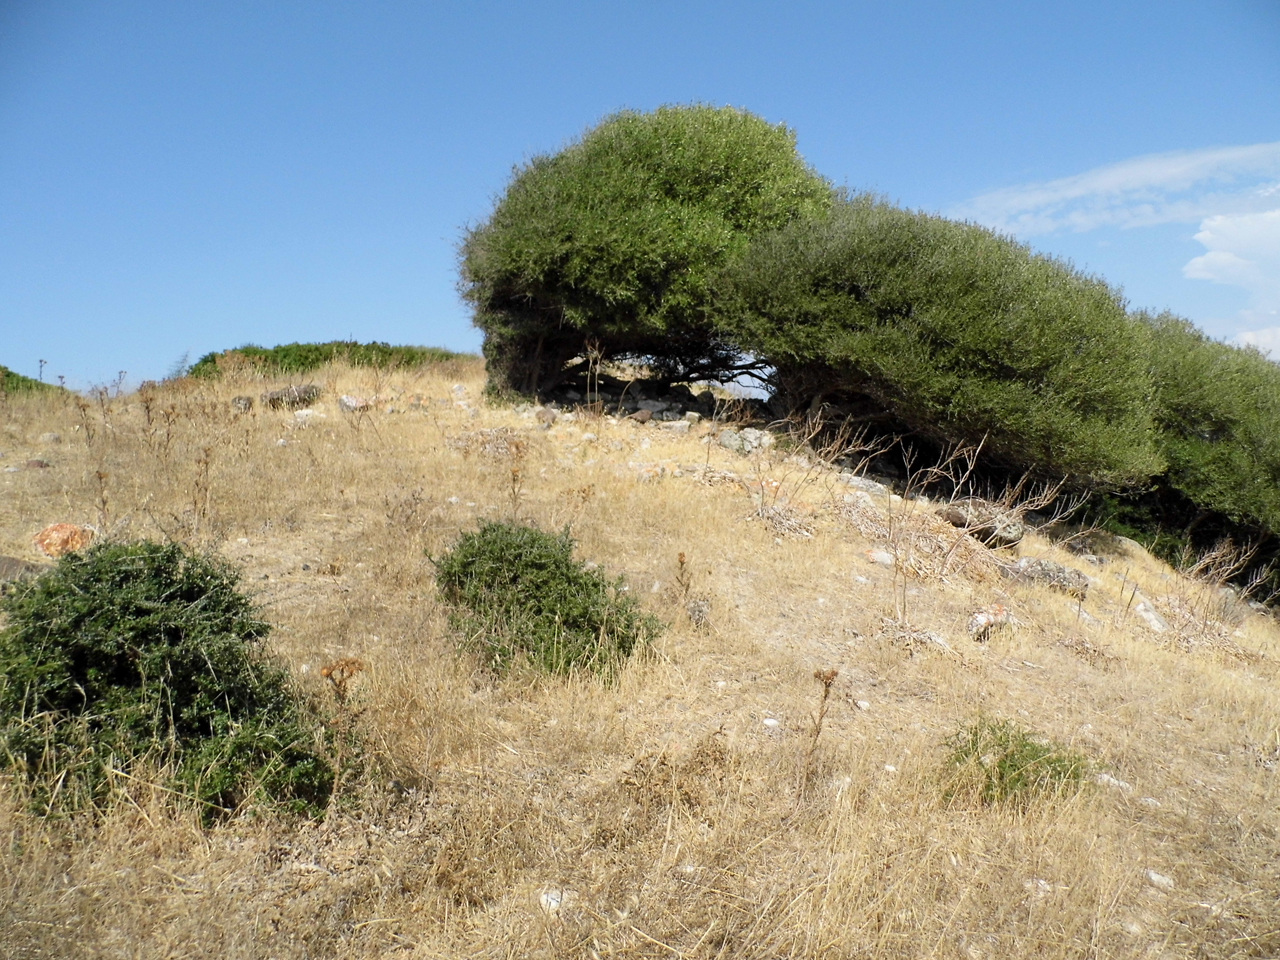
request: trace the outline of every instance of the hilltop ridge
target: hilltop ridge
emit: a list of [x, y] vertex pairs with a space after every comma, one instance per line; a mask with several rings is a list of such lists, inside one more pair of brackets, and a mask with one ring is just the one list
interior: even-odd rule
[[[51, 522], [91, 523], [103, 537], [175, 539], [219, 554], [239, 567], [275, 628], [274, 648], [304, 688], [331, 698], [320, 668], [346, 657], [359, 662], [351, 708], [383, 766], [319, 822], [245, 816], [208, 829], [164, 791], [122, 778], [120, 799], [93, 828], [39, 821], [19, 808], [13, 783], [0, 779], [0, 824], [15, 841], [0, 856], [0, 948], [14, 956], [162, 955], [169, 944], [203, 957], [542, 956], [834, 957], [1267, 956], [1280, 951], [1275, 767], [1280, 761], [1277, 625], [1211, 579], [1189, 579], [1128, 541], [1097, 537], [1083, 553], [1029, 531], [1016, 546], [992, 549], [941, 518], [940, 504], [828, 464], [794, 441], [721, 443], [726, 430], [746, 431], [717, 407], [708, 418], [645, 422], [589, 411], [488, 404], [479, 360], [458, 358], [391, 373], [333, 363], [308, 375], [323, 393], [297, 411], [231, 404], [287, 384], [241, 368], [217, 380], [182, 379], [82, 407], [38, 394], [0, 400], [0, 554], [32, 561], [31, 536]], [[616, 577], [668, 626], [649, 654], [632, 659], [614, 683], [548, 678], [526, 669], [495, 677], [460, 649], [434, 585], [431, 558], [485, 518], [571, 531], [581, 557]], [[1089, 759], [1088, 784], [1016, 805], [985, 805], [952, 790], [947, 759], [956, 733], [984, 720], [1007, 721]], [[1075, 594], [1004, 575], [1018, 560], [1053, 562], [1088, 579]], [[1002, 619], [980, 638], [970, 623], [998, 606]]]

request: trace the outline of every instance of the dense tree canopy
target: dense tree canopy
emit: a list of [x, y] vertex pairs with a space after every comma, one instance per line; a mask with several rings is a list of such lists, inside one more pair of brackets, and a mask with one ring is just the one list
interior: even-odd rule
[[767, 359], [775, 369], [775, 387], [792, 408], [820, 397], [868, 398], [920, 435], [948, 442], [985, 440], [985, 451], [1011, 467], [1091, 483], [1115, 483], [1144, 478], [1159, 470], [1149, 399], [1151, 382], [1146, 353], [1150, 329], [1127, 315], [1119, 295], [1102, 283], [981, 227], [905, 210], [866, 195], [840, 200], [827, 216], [805, 218], [756, 242], [732, 269], [721, 321], [722, 335], [745, 351]]
[[1128, 312], [1120, 294], [1102, 281], [982, 227], [896, 207], [875, 197], [837, 192], [798, 157], [793, 132], [736, 109], [693, 106], [615, 114], [557, 154], [537, 157], [517, 170], [489, 219], [468, 232], [462, 250], [462, 288], [483, 331], [491, 389], [504, 393], [548, 394], [579, 356], [643, 361], [665, 380], [730, 379], [747, 368], [766, 378], [778, 413], [823, 410], [943, 445], [982, 442], [984, 464], [1114, 494], [1117, 521], [1201, 547], [1193, 537], [1267, 538], [1280, 528], [1280, 367], [1259, 352], [1214, 341], [1178, 317]]
[[1280, 530], [1280, 367], [1253, 348], [1232, 346], [1212, 340], [1186, 320], [1167, 313], [1155, 317], [1139, 315], [1152, 328], [1152, 362], [1159, 441], [1168, 466], [1164, 482], [1205, 511], [1215, 511], [1235, 521], [1261, 525], [1275, 532]]
[[517, 171], [489, 219], [469, 231], [462, 247], [462, 288], [484, 333], [491, 389], [529, 394], [554, 387], [566, 363], [593, 345], [602, 357], [643, 359], [673, 377], [721, 373], [731, 366], [738, 350], [718, 333], [709, 313], [715, 284], [722, 269], [745, 250], [752, 238], [829, 206], [830, 188], [797, 154], [793, 132], [730, 107], [686, 106], [615, 114], [555, 155], [537, 157]]

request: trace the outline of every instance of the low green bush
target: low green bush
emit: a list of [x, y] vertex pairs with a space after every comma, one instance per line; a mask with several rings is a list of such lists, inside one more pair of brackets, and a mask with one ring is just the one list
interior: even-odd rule
[[960, 729], [946, 742], [951, 751], [947, 760], [951, 795], [972, 797], [985, 805], [1025, 805], [1036, 797], [1073, 792], [1082, 787], [1091, 769], [1088, 758], [1012, 722], [982, 718]]
[[819, 400], [871, 401], [918, 435], [941, 443], [982, 443], [989, 462], [1048, 478], [1068, 477], [1078, 486], [1117, 485], [1144, 479], [1162, 468], [1153, 435], [1147, 327], [1127, 315], [1119, 295], [1102, 283], [984, 228], [905, 210], [867, 195], [839, 201], [827, 217], [802, 219], [757, 241], [728, 273], [719, 323], [727, 339], [773, 366], [777, 395], [793, 410]]
[[326, 756], [321, 727], [293, 690], [286, 671], [268, 657], [262, 647], [270, 629], [237, 587], [238, 575], [221, 562], [172, 545], [101, 543], [83, 554], [63, 556], [55, 568], [0, 599], [0, 763], [30, 784], [35, 801], [50, 810], [100, 803], [111, 795], [113, 779], [146, 765], [170, 772], [169, 788], [199, 803], [207, 820], [260, 800], [315, 815], [325, 809], [336, 775]]
[[380, 342], [364, 344], [353, 341], [337, 341], [325, 343], [296, 343], [267, 348], [249, 345], [222, 352], [212, 352], [200, 358], [189, 370], [189, 375], [200, 378], [215, 378], [219, 376], [219, 358], [233, 356], [253, 365], [265, 373], [307, 373], [332, 362], [343, 361], [355, 366], [366, 366], [380, 368], [410, 368], [459, 358], [464, 355], [437, 348], [414, 346], [395, 346]]
[[463, 534], [437, 565], [437, 583], [445, 600], [455, 609], [450, 624], [464, 637], [467, 645], [480, 651], [492, 668], [503, 671], [520, 657], [549, 672], [564, 674], [584, 670], [610, 675], [640, 646], [657, 636], [662, 625], [624, 592], [622, 580], [610, 580], [573, 557], [573, 542], [567, 532], [557, 536], [526, 525], [487, 521], [476, 531]]
[[44, 383], [38, 380], [21, 375], [0, 364], [0, 394], [9, 393], [23, 393], [58, 390], [63, 388], [56, 385]]

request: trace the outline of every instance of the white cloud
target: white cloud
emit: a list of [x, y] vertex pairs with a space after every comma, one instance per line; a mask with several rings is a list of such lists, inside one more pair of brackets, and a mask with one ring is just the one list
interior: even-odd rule
[[1239, 316], [1240, 325], [1246, 329], [1235, 338], [1240, 342], [1252, 344], [1280, 358], [1280, 208], [1258, 213], [1214, 216], [1205, 219], [1194, 238], [1206, 247], [1206, 253], [1189, 261], [1183, 268], [1184, 276], [1240, 287], [1249, 293], [1249, 303]]
[[950, 213], [1023, 238], [1063, 230], [1086, 231], [1105, 226], [1136, 227], [1179, 222], [1189, 223], [1222, 215], [1246, 215], [1269, 210], [1280, 204], [1280, 142], [1244, 146], [1175, 152], [1138, 157], [1052, 181], [1011, 187], [983, 194], [954, 209]]
[[1245, 146], [1176, 152], [1138, 157], [1053, 181], [1012, 187], [983, 194], [952, 210], [953, 214], [1023, 238], [1063, 231], [1084, 232], [1104, 227], [1131, 228], [1173, 223], [1200, 224], [1194, 237], [1206, 250], [1182, 266], [1183, 277], [1235, 287], [1246, 291], [1250, 300], [1235, 320], [1238, 342], [1253, 344], [1280, 357], [1280, 142]]

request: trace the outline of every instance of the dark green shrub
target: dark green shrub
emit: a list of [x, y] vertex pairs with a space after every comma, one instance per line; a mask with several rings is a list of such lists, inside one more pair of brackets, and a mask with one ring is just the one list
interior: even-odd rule
[[985, 805], [1009, 804], [1025, 805], [1036, 797], [1078, 791], [1092, 768], [1087, 758], [1012, 722], [981, 718], [974, 723], [961, 729], [946, 742], [951, 751], [948, 758], [950, 789], [952, 797], [969, 795]]
[[770, 362], [781, 401], [794, 410], [817, 399], [871, 401], [918, 435], [943, 443], [983, 441], [987, 457], [1010, 468], [1052, 478], [1071, 477], [1077, 484], [1117, 484], [1146, 478], [1162, 467], [1153, 442], [1150, 375], [1146, 357], [1148, 327], [1128, 317], [1119, 296], [1105, 285], [981, 227], [905, 210], [865, 195], [839, 201], [827, 217], [802, 219], [756, 242], [729, 272], [721, 326], [724, 335], [743, 350]]
[[566, 673], [585, 669], [609, 675], [644, 642], [656, 636], [662, 625], [622, 591], [622, 580], [610, 580], [573, 558], [573, 542], [567, 532], [558, 536], [521, 524], [487, 522], [477, 531], [464, 534], [437, 564], [437, 583], [444, 599], [455, 608], [450, 624], [497, 669], [504, 669], [521, 656], [548, 672]]
[[1153, 330], [1151, 358], [1155, 387], [1158, 439], [1168, 466], [1162, 481], [1194, 503], [1201, 511], [1218, 513], [1236, 522], [1254, 523], [1280, 533], [1280, 384], [1280, 367], [1254, 348], [1230, 346], [1213, 340], [1182, 318], [1164, 313], [1155, 317], [1139, 315]]
[[202, 804], [206, 818], [233, 810], [252, 800], [266, 800], [315, 814], [326, 806], [335, 772], [317, 749], [317, 727], [293, 692], [286, 672], [266, 656], [262, 648], [269, 629], [237, 586], [237, 574], [217, 560], [187, 552], [178, 545], [99, 544], [82, 555], [65, 555], [53, 570], [0, 599], [6, 621], [0, 632], [0, 763], [33, 784], [35, 797], [52, 809], [102, 801], [111, 793], [112, 770], [128, 771], [139, 760], [172, 771], [172, 788]]
[[517, 170], [490, 218], [468, 232], [462, 250], [462, 288], [485, 335], [484, 349], [492, 390], [530, 394], [554, 388], [566, 363], [594, 344], [603, 359], [622, 358], [650, 361], [666, 376], [687, 380], [699, 373], [723, 374], [733, 363], [738, 350], [718, 334], [709, 316], [716, 276], [757, 235], [829, 207], [830, 187], [797, 155], [793, 132], [738, 109], [696, 105], [663, 107], [650, 113], [617, 112], [554, 156], [539, 156]]
[[59, 386], [44, 383], [38, 380], [21, 375], [0, 364], [0, 394], [9, 393], [21, 393], [60, 390]]
[[353, 341], [336, 341], [316, 344], [295, 343], [268, 348], [247, 345], [231, 350], [206, 354], [188, 371], [189, 375], [200, 378], [215, 378], [220, 376], [218, 362], [220, 357], [234, 356], [250, 363], [266, 374], [307, 373], [332, 362], [343, 361], [355, 366], [366, 366], [380, 368], [410, 368], [459, 358], [463, 355], [437, 348], [412, 346], [396, 346], [379, 342], [364, 344]]

